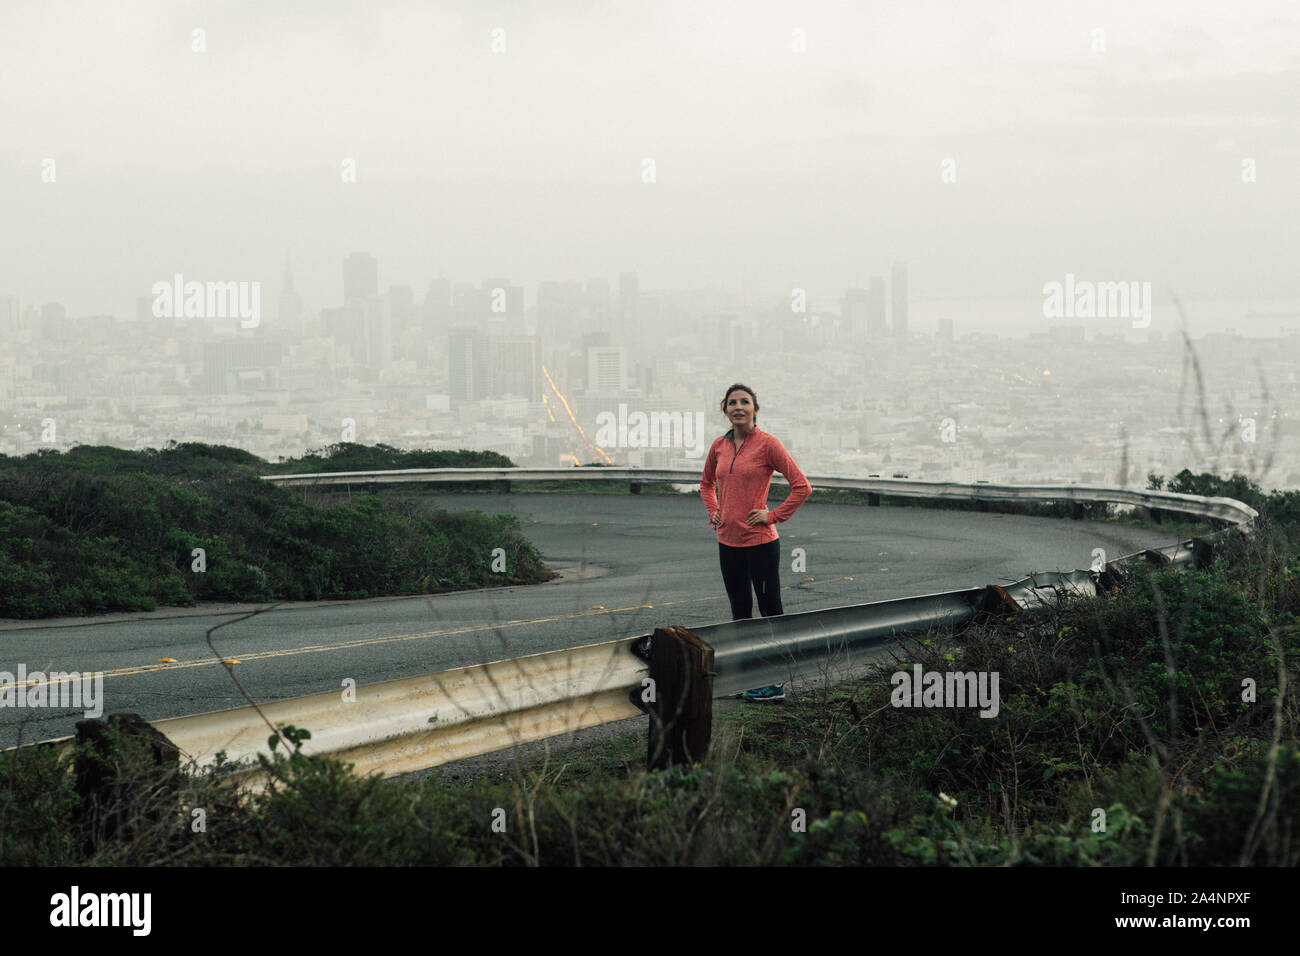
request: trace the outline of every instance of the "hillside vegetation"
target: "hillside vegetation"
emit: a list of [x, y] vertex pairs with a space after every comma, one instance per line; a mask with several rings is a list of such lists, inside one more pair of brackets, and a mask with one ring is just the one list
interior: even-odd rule
[[[384, 446], [337, 445], [301, 458], [269, 463], [233, 447], [188, 443], [138, 452], [90, 445], [0, 459], [0, 617], [25, 618], [155, 609], [159, 605], [184, 606], [199, 601], [249, 602], [361, 598], [537, 582], [551, 576], [513, 516], [441, 511], [431, 514], [364, 494], [351, 494], [349, 502], [314, 503], [308, 493], [262, 481], [265, 474], [417, 467], [510, 467], [510, 460], [491, 452], [404, 452]], [[493, 549], [505, 550], [505, 573], [492, 571]]]

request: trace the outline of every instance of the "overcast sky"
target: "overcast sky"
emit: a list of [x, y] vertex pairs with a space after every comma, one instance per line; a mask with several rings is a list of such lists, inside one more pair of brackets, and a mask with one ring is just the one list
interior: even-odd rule
[[[898, 260], [909, 261], [915, 297], [1040, 297], [1043, 283], [1065, 277], [1146, 281], [1192, 298], [1300, 300], [1300, 8], [1293, 2], [753, 2], [232, 2], [4, 2], [0, 18], [0, 293], [63, 302], [73, 314], [133, 314], [135, 297], [177, 271], [197, 280], [260, 280], [271, 303], [288, 253], [309, 310], [340, 300], [343, 256], [364, 249], [379, 257], [380, 283], [424, 286], [435, 273], [463, 281], [503, 275], [532, 287], [538, 280], [640, 272], [642, 290], [710, 284], [778, 297], [797, 284], [826, 303]], [[342, 183], [343, 160], [356, 160], [357, 183]], [[1256, 162], [1257, 183], [1241, 182], [1245, 159]], [[944, 159], [955, 159], [956, 182], [941, 181]], [[206, 52], [193, 52], [195, 28], [205, 30]], [[43, 162], [53, 159], [56, 182], [42, 182]], [[643, 160], [654, 161], [656, 182], [643, 182]], [[492, 51], [496, 28], [504, 31], [505, 52]]]

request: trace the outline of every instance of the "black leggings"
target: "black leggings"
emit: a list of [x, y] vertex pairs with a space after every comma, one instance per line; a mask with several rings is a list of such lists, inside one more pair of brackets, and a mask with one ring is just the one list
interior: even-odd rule
[[746, 547], [733, 547], [719, 543], [720, 565], [734, 620], [748, 619], [752, 617], [753, 593], [757, 593], [760, 612], [764, 617], [784, 614], [780, 594], [780, 541], [776, 539], [765, 544]]

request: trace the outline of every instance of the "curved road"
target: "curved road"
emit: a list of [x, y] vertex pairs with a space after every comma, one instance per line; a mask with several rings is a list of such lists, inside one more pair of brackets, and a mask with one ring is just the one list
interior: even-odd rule
[[[289, 604], [215, 631], [214, 642], [221, 655], [238, 660], [234, 670], [258, 702], [340, 689], [346, 677], [363, 684], [644, 633], [666, 624], [697, 626], [729, 619], [714, 537], [697, 496], [441, 495], [422, 496], [429, 507], [517, 514], [527, 535], [564, 579], [543, 584], [418, 597]], [[1114, 556], [1177, 542], [1170, 533], [1101, 523], [939, 510], [808, 503], [781, 526], [783, 602], [788, 613], [1020, 580], [1031, 572], [1089, 567], [1094, 547]], [[134, 711], [151, 720], [240, 706], [247, 703], [205, 643], [205, 630], [255, 608], [251, 605], [225, 605], [41, 622], [0, 622], [0, 671], [104, 671], [104, 712]], [[0, 708], [0, 747], [73, 733], [80, 711]], [[806, 551], [806, 572], [790, 571], [795, 547]]]

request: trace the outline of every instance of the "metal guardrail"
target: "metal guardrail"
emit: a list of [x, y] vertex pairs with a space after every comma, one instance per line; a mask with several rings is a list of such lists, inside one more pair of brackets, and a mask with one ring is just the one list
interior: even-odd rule
[[833, 661], [840, 666], [849, 664], [856, 652], [884, 644], [904, 633], [949, 624], [957, 627], [975, 617], [985, 593], [983, 587], [764, 618], [728, 622], [690, 629], [692, 633], [715, 649], [715, 674], [713, 690], [719, 697], [818, 671]]
[[[210, 766], [222, 752], [232, 769], [232, 779], [255, 790], [260, 788], [257, 755], [271, 756], [271, 726], [308, 728], [312, 736], [300, 745], [303, 754], [326, 754], [355, 765], [356, 773], [393, 776], [642, 714], [629, 697], [649, 671], [645, 662], [634, 654], [634, 646], [645, 638], [625, 639], [354, 687], [352, 701], [338, 690], [269, 703], [149, 722], [179, 749], [182, 761], [192, 760], [198, 768]], [[27, 746], [71, 747], [76, 738], [68, 736]]]
[[629, 687], [638, 687], [648, 668], [631, 650], [639, 638], [626, 639], [355, 687], [355, 701], [335, 691], [261, 705], [261, 714], [252, 706], [151, 722], [199, 767], [212, 763], [220, 750], [234, 763], [250, 767], [258, 754], [271, 755], [267, 722], [308, 728], [312, 736], [300, 747], [303, 754], [327, 754], [355, 765], [357, 773], [392, 776], [640, 714], [629, 700]]
[[[252, 765], [258, 753], [270, 754], [268, 723], [306, 727], [313, 735], [302, 746], [303, 753], [327, 754], [354, 764], [358, 773], [400, 774], [637, 715], [648, 710], [640, 702], [652, 636], [642, 636], [357, 687], [352, 703], [337, 691], [278, 701], [257, 709], [249, 707], [156, 721], [152, 725], [201, 766], [211, 763], [221, 750], [233, 764]], [[1113, 568], [1139, 563], [1181, 568], [1207, 564], [1213, 553], [1209, 539], [1192, 539], [1162, 549], [1137, 552], [1112, 561], [1100, 570], [1036, 573], [1013, 585], [976, 588], [701, 627], [692, 632], [715, 651], [714, 695], [724, 695], [822, 669], [828, 662], [887, 642], [903, 634], [943, 626], [962, 627], [983, 615], [1044, 610], [1065, 595], [1095, 595], [1113, 582]], [[366, 472], [276, 477], [286, 482], [407, 481], [459, 481], [502, 473], [517, 481], [522, 470], [530, 473], [526, 480], [553, 480], [586, 471], [583, 480], [657, 480], [677, 482], [698, 477], [687, 471], [633, 469], [418, 469], [401, 472]], [[1234, 499], [1070, 486], [1038, 486], [1026, 489], [1029, 500], [1118, 501], [1223, 519], [1247, 531], [1258, 513]], [[941, 497], [1007, 497], [1014, 486], [962, 486], [901, 480], [816, 478], [811, 483], [905, 495], [935, 494]], [[256, 786], [257, 780], [246, 772], [237, 778]], [[71, 737], [45, 744], [68, 744]]]
[[[907, 479], [857, 478], [834, 476], [806, 476], [814, 490], [856, 490], [894, 497], [930, 498], [956, 500], [999, 500], [1084, 503], [1104, 502], [1186, 513], [1240, 525], [1253, 523], [1259, 514], [1244, 503], [1228, 497], [1205, 497], [1180, 493], [1078, 485], [1016, 485], [985, 483], [968, 484]], [[632, 484], [663, 483], [699, 485], [700, 473], [692, 470], [588, 467], [530, 468], [408, 469], [262, 476], [263, 480], [283, 485], [495, 482], [499, 483], [561, 481], [613, 481]], [[774, 473], [773, 481], [789, 484]]]
[[691, 632], [716, 650], [713, 690], [718, 697], [822, 671], [831, 662], [844, 669], [852, 664], [856, 655], [888, 643], [903, 634], [950, 627], [958, 630], [985, 615], [1036, 613], [1056, 607], [1062, 599], [1100, 594], [1114, 579], [1114, 570], [1139, 563], [1178, 569], [1209, 563], [1213, 550], [1204, 539], [1194, 539], [1163, 549], [1138, 552], [1110, 561], [1101, 571], [1037, 572], [1014, 584], [940, 592], [922, 596], [692, 628]]

